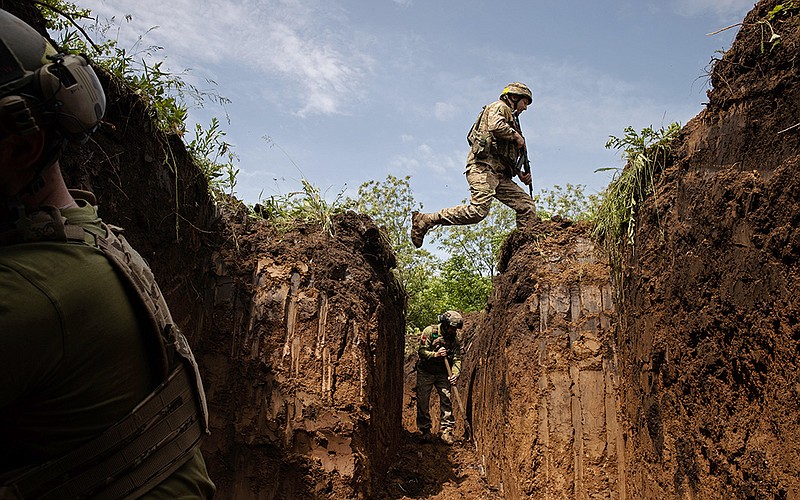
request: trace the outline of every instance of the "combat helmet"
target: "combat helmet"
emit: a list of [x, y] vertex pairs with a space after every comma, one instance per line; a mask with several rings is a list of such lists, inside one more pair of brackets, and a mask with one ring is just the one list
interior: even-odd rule
[[529, 87], [523, 83], [519, 82], [512, 82], [505, 86], [500, 95], [501, 98], [507, 95], [514, 95], [524, 97], [528, 99], [531, 104], [533, 101], [532, 93]]
[[461, 314], [456, 311], [451, 310], [443, 313], [438, 316], [439, 324], [448, 324], [453, 327], [459, 329], [463, 327], [463, 319]]
[[84, 142], [99, 123], [105, 111], [106, 99], [98, 78], [85, 55], [59, 54], [45, 38], [25, 22], [4, 10], [0, 9], [0, 125], [8, 131], [23, 135], [36, 132], [42, 123], [54, 123], [63, 137], [78, 142]]

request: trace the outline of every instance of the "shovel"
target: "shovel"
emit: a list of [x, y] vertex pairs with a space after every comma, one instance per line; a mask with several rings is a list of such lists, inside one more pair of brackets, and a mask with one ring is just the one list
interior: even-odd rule
[[[457, 388], [452, 382], [450, 385], [459, 407], [460, 412], [463, 417], [465, 428], [465, 436], [472, 442], [477, 456], [479, 455], [478, 448], [471, 427], [467, 418], [465, 410]], [[452, 371], [449, 362], [445, 356], [445, 365], [447, 369], [448, 378], [452, 378]], [[485, 470], [482, 462], [479, 466], [480, 472], [482, 477], [485, 477]]]
[[[466, 434], [468, 438], [474, 441], [472, 433], [471, 427], [467, 419], [466, 413], [458, 390], [456, 386], [451, 383], [450, 385], [460, 410], [460, 412], [463, 418], [465, 427]], [[452, 371], [449, 362], [445, 356], [444, 360], [447, 370], [448, 378], [452, 378]]]

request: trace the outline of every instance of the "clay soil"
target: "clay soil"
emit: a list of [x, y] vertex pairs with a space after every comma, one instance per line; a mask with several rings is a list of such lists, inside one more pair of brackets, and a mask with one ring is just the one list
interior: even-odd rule
[[[639, 497], [667, 496], [705, 498], [799, 498], [800, 492], [798, 401], [800, 331], [797, 282], [800, 251], [800, 184], [798, 173], [800, 165], [800, 74], [797, 59], [800, 47], [800, 18], [797, 11], [769, 18], [769, 12], [786, 2], [762, 1], [747, 15], [732, 47], [712, 68], [708, 108], [686, 125], [673, 147], [673, 161], [656, 184], [656, 191], [642, 209], [636, 247], [629, 252], [626, 263], [618, 347], [625, 399], [623, 413], [630, 423], [633, 438], [628, 460], [640, 469], [631, 475], [630, 492]], [[773, 48], [761, 32], [766, 20], [781, 38]]]

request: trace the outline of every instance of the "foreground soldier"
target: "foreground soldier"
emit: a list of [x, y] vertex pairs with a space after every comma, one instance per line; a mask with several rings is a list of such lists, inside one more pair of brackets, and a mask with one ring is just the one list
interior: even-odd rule
[[146, 263], [124, 240], [99, 220], [92, 194], [67, 191], [57, 162], [65, 140], [84, 142], [105, 112], [105, 96], [93, 70], [82, 56], [60, 55], [35, 30], [7, 12], [0, 11], [0, 302], [0, 498], [213, 498], [215, 486], [209, 478], [198, 444], [207, 427], [204, 394], [190, 349], [170, 317], [169, 311]]
[[[462, 354], [456, 331], [464, 326], [462, 317], [457, 311], [448, 311], [438, 316], [439, 323], [425, 328], [422, 333], [418, 350], [419, 359], [417, 365], [417, 385], [416, 389], [417, 409], [416, 423], [424, 441], [430, 440], [431, 436], [430, 432], [432, 423], [429, 408], [431, 392], [435, 386], [439, 398], [441, 437], [446, 444], [454, 443], [453, 433], [455, 422], [452, 411], [451, 385], [456, 383], [460, 372]], [[448, 378], [448, 372], [445, 360], [450, 364], [452, 376]]]
[[526, 143], [519, 129], [517, 118], [532, 102], [532, 93], [526, 85], [515, 81], [504, 88], [498, 100], [484, 107], [468, 136], [471, 147], [467, 160], [466, 174], [471, 196], [469, 204], [443, 209], [434, 213], [412, 213], [411, 239], [416, 248], [421, 248], [426, 233], [436, 225], [462, 225], [478, 223], [487, 217], [494, 197], [516, 211], [517, 227], [525, 226], [536, 218], [535, 207], [532, 197], [511, 179], [516, 175], [527, 185], [531, 184], [530, 172], [516, 171], [517, 159]]

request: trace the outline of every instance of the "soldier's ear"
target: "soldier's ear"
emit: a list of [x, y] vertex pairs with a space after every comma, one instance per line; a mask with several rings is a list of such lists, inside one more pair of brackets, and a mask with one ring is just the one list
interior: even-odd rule
[[8, 140], [7, 145], [10, 150], [10, 154], [15, 162], [22, 168], [26, 168], [31, 165], [37, 163], [41, 156], [44, 150], [45, 140], [45, 132], [41, 130], [36, 132], [24, 135], [11, 134], [7, 138]]
[[3, 190], [17, 192], [13, 189], [22, 189], [33, 177], [36, 173], [36, 167], [45, 149], [45, 134], [42, 130], [28, 135], [8, 134], [0, 138], [0, 170], [2, 174]]

